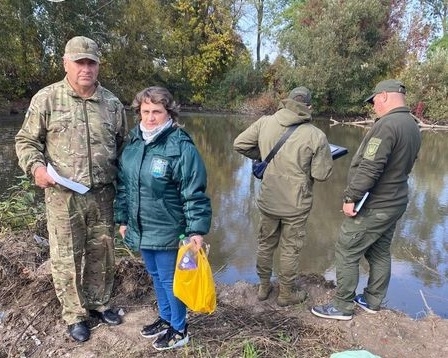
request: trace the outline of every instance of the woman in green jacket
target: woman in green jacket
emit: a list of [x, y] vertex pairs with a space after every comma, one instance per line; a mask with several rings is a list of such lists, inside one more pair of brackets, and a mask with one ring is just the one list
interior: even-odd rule
[[154, 323], [144, 326], [141, 333], [145, 338], [157, 338], [153, 344], [156, 349], [161, 350], [179, 347], [188, 343], [186, 316], [186, 307], [173, 293], [173, 281], [180, 235], [186, 235], [195, 245], [195, 249], [199, 250], [203, 242], [203, 236], [209, 232], [211, 221], [211, 209], [210, 200], [205, 193], [207, 182], [206, 170], [202, 158], [189, 135], [178, 124], [178, 109], [169, 91], [161, 87], [149, 87], [138, 93], [133, 102], [132, 107], [136, 112], [139, 122], [131, 132], [127, 143], [120, 157], [115, 213], [115, 220], [120, 225], [119, 231], [126, 245], [135, 251], [140, 250], [148, 272], [152, 277], [160, 316]]

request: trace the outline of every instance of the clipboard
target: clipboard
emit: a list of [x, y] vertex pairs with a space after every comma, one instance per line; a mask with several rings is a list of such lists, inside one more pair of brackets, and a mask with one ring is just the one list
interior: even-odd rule
[[333, 160], [334, 160], [343, 156], [347, 154], [348, 153], [348, 149], [344, 147], [333, 144], [330, 144], [330, 148]]

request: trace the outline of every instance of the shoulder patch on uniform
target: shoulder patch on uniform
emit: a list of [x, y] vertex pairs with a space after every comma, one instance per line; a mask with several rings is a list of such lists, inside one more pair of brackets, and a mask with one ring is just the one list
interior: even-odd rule
[[155, 157], [157, 158], [153, 158], [151, 163], [150, 172], [152, 176], [158, 178], [158, 177], [162, 177], [166, 174], [168, 163], [169, 162], [165, 159], [159, 158]]
[[364, 153], [363, 157], [368, 160], [372, 160], [373, 161], [380, 145], [382, 140], [379, 138], [372, 137], [369, 141], [364, 152]]

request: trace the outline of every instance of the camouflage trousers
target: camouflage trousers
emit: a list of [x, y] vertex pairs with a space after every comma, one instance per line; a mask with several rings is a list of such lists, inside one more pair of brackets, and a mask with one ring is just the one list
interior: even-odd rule
[[334, 306], [345, 313], [353, 313], [354, 307], [353, 300], [356, 294], [359, 278], [359, 265], [361, 258], [365, 257], [369, 265], [369, 276], [367, 286], [364, 290], [364, 295], [370, 306], [375, 309], [379, 308], [387, 292], [391, 275], [391, 255], [390, 248], [397, 222], [406, 210], [406, 205], [381, 209], [363, 209], [354, 218], [345, 218], [341, 226], [339, 237], [335, 251], [335, 259], [337, 286], [336, 292], [333, 302]]
[[82, 321], [88, 317], [86, 310], [93, 309], [101, 311], [107, 308], [113, 286], [114, 272], [114, 242], [113, 203], [115, 192], [113, 184], [104, 187], [90, 190], [84, 195], [56, 186], [45, 190], [46, 209], [50, 248], [51, 269], [55, 290], [62, 307], [62, 317], [68, 325]]
[[270, 279], [273, 269], [274, 254], [277, 248], [279, 252], [279, 267], [278, 278], [281, 285], [288, 287], [293, 287], [299, 271], [299, 258], [300, 252], [303, 246], [306, 234], [306, 224], [309, 213], [304, 211], [302, 215], [293, 217], [278, 217], [269, 215], [261, 212], [258, 235], [258, 242], [256, 268], [259, 277], [262, 282]]

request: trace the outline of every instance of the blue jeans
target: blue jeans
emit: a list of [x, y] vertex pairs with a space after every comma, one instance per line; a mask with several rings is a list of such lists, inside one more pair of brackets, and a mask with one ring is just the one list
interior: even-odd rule
[[159, 311], [159, 316], [170, 324], [176, 331], [183, 331], [186, 323], [186, 307], [184, 303], [174, 296], [173, 289], [173, 283], [177, 254], [177, 250], [148, 250], [142, 249], [141, 253], [148, 272], [152, 278]]

